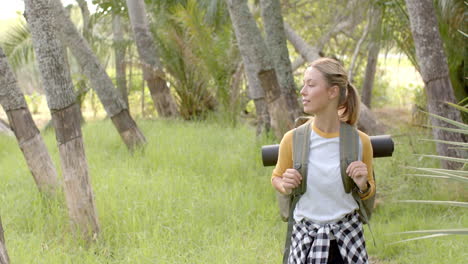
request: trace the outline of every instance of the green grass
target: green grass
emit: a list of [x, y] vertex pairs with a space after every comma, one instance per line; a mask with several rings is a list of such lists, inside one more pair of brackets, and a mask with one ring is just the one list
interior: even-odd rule
[[[143, 153], [129, 154], [109, 120], [87, 124], [83, 129], [86, 151], [99, 219], [102, 232], [96, 243], [88, 245], [74, 238], [70, 229], [63, 194], [57, 200], [45, 200], [39, 195], [15, 139], [0, 135], [0, 209], [8, 250], [12, 263], [84, 263], [280, 263], [286, 225], [279, 220], [274, 193], [269, 181], [272, 168], [263, 168], [260, 159], [260, 145], [274, 142], [267, 139], [256, 139], [254, 129], [246, 126], [231, 128], [214, 122], [140, 121], [139, 125], [150, 142]], [[462, 200], [466, 198], [466, 192], [448, 192], [439, 186], [442, 181], [408, 178], [399, 166], [432, 162], [424, 160], [420, 162], [412, 156], [412, 152], [433, 151], [433, 145], [426, 143], [418, 143], [412, 132], [413, 148], [408, 144], [409, 136], [396, 137], [396, 153], [393, 158], [375, 160], [379, 194], [384, 200], [373, 215], [372, 226], [378, 247], [373, 246], [370, 235], [366, 232], [369, 253], [385, 263], [461, 263], [468, 257], [463, 253], [468, 240], [463, 237], [445, 237], [390, 246], [386, 244], [407, 238], [389, 234], [408, 230], [468, 226], [463, 208], [455, 208], [400, 204], [391, 202], [397, 199], [420, 199], [432, 197]], [[53, 132], [47, 132], [44, 137], [56, 165], [60, 164]]]

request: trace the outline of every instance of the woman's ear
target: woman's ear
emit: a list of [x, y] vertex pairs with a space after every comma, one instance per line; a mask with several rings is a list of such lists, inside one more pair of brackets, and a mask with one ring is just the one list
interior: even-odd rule
[[329, 100], [333, 100], [333, 99], [338, 97], [339, 95], [339, 87], [336, 85], [331, 86], [328, 90], [328, 92]]

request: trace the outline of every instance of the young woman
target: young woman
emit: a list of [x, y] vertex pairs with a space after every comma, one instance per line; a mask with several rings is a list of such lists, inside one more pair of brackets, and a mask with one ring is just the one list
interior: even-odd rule
[[[339, 140], [340, 121], [354, 126], [357, 122], [360, 102], [356, 89], [351, 85], [344, 69], [335, 59], [323, 58], [313, 62], [306, 70], [304, 76], [304, 85], [301, 91], [304, 113], [314, 115], [310, 133], [310, 146], [308, 163], [307, 190], [301, 197], [296, 206], [293, 214], [295, 222], [292, 234], [288, 263], [301, 263], [305, 264], [314, 263], [368, 263], [368, 257], [365, 246], [362, 224], [358, 218], [357, 210], [359, 206], [350, 193], [346, 193], [342, 181], [340, 167]], [[375, 193], [375, 184], [372, 174], [372, 148], [369, 137], [359, 130], [359, 160], [351, 163], [346, 170], [347, 175], [352, 178], [359, 190], [360, 197], [364, 200], [372, 197]], [[284, 194], [290, 194], [294, 188], [298, 187], [302, 179], [300, 173], [293, 168], [292, 153], [292, 144], [293, 130], [285, 134], [280, 144], [278, 161], [272, 176], [272, 184], [276, 190]]]

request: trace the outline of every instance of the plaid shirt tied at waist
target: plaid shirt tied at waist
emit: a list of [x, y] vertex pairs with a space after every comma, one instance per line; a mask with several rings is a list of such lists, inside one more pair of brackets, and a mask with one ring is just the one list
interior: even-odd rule
[[318, 224], [308, 220], [304, 219], [294, 224], [291, 240], [291, 245], [288, 264], [327, 264], [331, 237], [335, 238], [341, 255], [345, 263], [352, 264], [368, 264], [368, 256], [365, 247], [365, 243], [363, 235], [363, 227], [358, 218], [358, 214], [355, 211], [336, 222], [323, 224]]

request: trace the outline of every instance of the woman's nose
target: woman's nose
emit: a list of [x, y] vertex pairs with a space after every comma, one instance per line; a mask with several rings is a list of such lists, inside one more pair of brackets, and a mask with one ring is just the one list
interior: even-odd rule
[[300, 91], [300, 93], [303, 97], [305, 94], [306, 87], [304, 84]]

